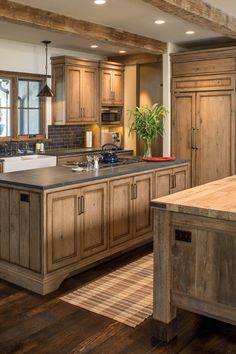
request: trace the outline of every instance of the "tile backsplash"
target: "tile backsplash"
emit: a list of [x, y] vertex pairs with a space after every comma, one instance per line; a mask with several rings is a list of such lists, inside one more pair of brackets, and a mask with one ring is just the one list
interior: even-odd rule
[[85, 126], [77, 125], [49, 125], [48, 128], [48, 138], [53, 141], [51, 142], [53, 143], [45, 143], [45, 148], [48, 149], [75, 148], [79, 148], [84, 147], [85, 143]]
[[[48, 125], [48, 137], [51, 141], [50, 142], [44, 141], [45, 150], [60, 149], [66, 149], [81, 148], [85, 146], [85, 130], [86, 132], [85, 126], [79, 125], [62, 125], [58, 126], [52, 125]], [[17, 149], [25, 150], [25, 142], [18, 142], [16, 146], [16, 142], [12, 142], [7, 144], [0, 144], [0, 155], [8, 153], [13, 153], [13, 156], [17, 151]], [[28, 147], [31, 150], [35, 150], [35, 143], [29, 142]]]

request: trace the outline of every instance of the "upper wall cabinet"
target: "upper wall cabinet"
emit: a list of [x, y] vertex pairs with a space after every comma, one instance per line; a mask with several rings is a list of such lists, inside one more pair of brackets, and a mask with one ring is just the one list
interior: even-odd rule
[[68, 57], [62, 56], [64, 57], [57, 57], [51, 58], [52, 64], [52, 86], [56, 96], [53, 100], [53, 104], [52, 115], [54, 124], [85, 124], [96, 123], [98, 120], [98, 63], [94, 61], [81, 60], [76, 58]]
[[123, 105], [124, 101], [124, 66], [120, 64], [116, 63], [104, 62], [100, 62], [100, 81], [101, 103], [103, 105]]

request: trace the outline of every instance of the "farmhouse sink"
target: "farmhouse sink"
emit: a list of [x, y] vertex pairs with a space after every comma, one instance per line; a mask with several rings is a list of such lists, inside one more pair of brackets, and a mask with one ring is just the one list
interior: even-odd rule
[[28, 155], [26, 156], [20, 156], [10, 157], [4, 158], [3, 165], [3, 171], [4, 173], [8, 172], [12, 172], [16, 171], [33, 169], [47, 167], [56, 166], [57, 162], [57, 160], [56, 156], [38, 155]]

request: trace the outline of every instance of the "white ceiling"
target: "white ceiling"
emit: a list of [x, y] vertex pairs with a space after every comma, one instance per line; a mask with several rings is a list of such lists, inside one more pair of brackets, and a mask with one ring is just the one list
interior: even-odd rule
[[[139, 34], [166, 42], [177, 43], [189, 43], [194, 41], [216, 39], [220, 38], [221, 35], [204, 29], [173, 16], [164, 13], [140, 0], [107, 0], [107, 4], [102, 6], [95, 5], [92, 0], [29, 0], [14, 0], [15, 2], [50, 11], [79, 19], [90, 21], [96, 23]], [[29, 31], [28, 27], [2, 22], [0, 22], [0, 38], [32, 43], [39, 43], [45, 39], [51, 40], [54, 47], [65, 49], [91, 51], [90, 47], [91, 41], [87, 41], [76, 37], [40, 30], [32, 29]], [[224, 10], [236, 16], [236, 0], [224, 0], [223, 5], [221, 0], [206, 0], [207, 2]], [[99, 44], [99, 49], [96, 49], [96, 53], [104, 55], [113, 55], [118, 53], [121, 48], [103, 44]], [[155, 19], [163, 19], [167, 22], [163, 25], [154, 25]], [[188, 30], [193, 30], [197, 33], [189, 37], [184, 33]], [[134, 52], [129, 50], [129, 53]]]

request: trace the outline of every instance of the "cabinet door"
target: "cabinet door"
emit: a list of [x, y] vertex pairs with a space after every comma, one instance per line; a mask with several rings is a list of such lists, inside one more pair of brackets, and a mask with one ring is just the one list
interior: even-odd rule
[[153, 173], [147, 173], [139, 176], [135, 177], [134, 176], [133, 193], [134, 203], [133, 216], [134, 228], [134, 232], [133, 236], [138, 237], [146, 234], [151, 232], [153, 228], [152, 221], [152, 212], [150, 206], [150, 202], [153, 197]]
[[82, 258], [86, 258], [99, 253], [107, 249], [108, 249], [108, 202], [107, 183], [99, 183], [101, 184], [87, 186], [81, 189], [80, 200], [80, 208], [79, 212], [80, 216], [81, 238], [81, 254]]
[[132, 238], [132, 210], [131, 189], [133, 178], [124, 178], [110, 182], [110, 246], [112, 247], [124, 243]]
[[186, 189], [190, 187], [189, 186], [188, 166], [179, 166], [181, 167], [177, 167], [172, 170], [172, 174], [174, 181], [173, 186], [172, 193], [175, 193]]
[[155, 194], [156, 198], [162, 197], [170, 194], [171, 193], [172, 183], [172, 169], [166, 169], [164, 170], [163, 170], [156, 172], [156, 192]]
[[191, 174], [190, 178], [191, 178], [192, 185], [195, 185], [195, 170], [196, 150], [192, 149], [192, 128], [195, 128], [195, 122], [196, 116], [195, 111], [196, 93], [186, 92], [188, 93], [175, 93], [173, 97], [172, 126], [172, 154], [181, 159], [191, 160], [192, 166]]
[[81, 121], [84, 122], [97, 122], [98, 118], [97, 103], [98, 98], [97, 77], [97, 69], [84, 68], [83, 73], [83, 86], [82, 92], [83, 96], [82, 105], [82, 116]]
[[113, 71], [111, 70], [102, 70], [101, 73], [101, 103], [104, 104], [112, 104], [112, 81]]
[[48, 195], [47, 204], [47, 213], [48, 217], [47, 224], [47, 265], [48, 271], [52, 271], [73, 263], [79, 260], [79, 242], [78, 219], [78, 210], [77, 206], [78, 202], [78, 197], [77, 190], [67, 190], [69, 191], [57, 192]]
[[52, 120], [53, 124], [62, 125], [62, 124], [66, 124], [66, 110], [65, 89], [65, 70], [64, 65], [52, 65], [52, 88], [56, 95], [57, 96], [52, 98]]
[[66, 112], [67, 110], [67, 115], [66, 117], [67, 123], [80, 123], [81, 119], [82, 111], [82, 104], [81, 100], [82, 96], [81, 91], [82, 93], [82, 69], [77, 67], [69, 66], [67, 69], [67, 75], [66, 73], [67, 78], [66, 85], [66, 95], [67, 107]]
[[124, 100], [124, 75], [123, 71], [113, 71], [112, 84], [112, 93], [113, 103], [116, 104], [123, 104]]
[[234, 95], [233, 91], [218, 91], [216, 92], [209, 92], [197, 93], [197, 115], [196, 128], [199, 129], [196, 137], [197, 151], [196, 171], [197, 175], [197, 183], [198, 185], [229, 176], [232, 173], [234, 173], [234, 162], [235, 156], [233, 152], [235, 145], [235, 140], [234, 135], [235, 131], [234, 114]]

